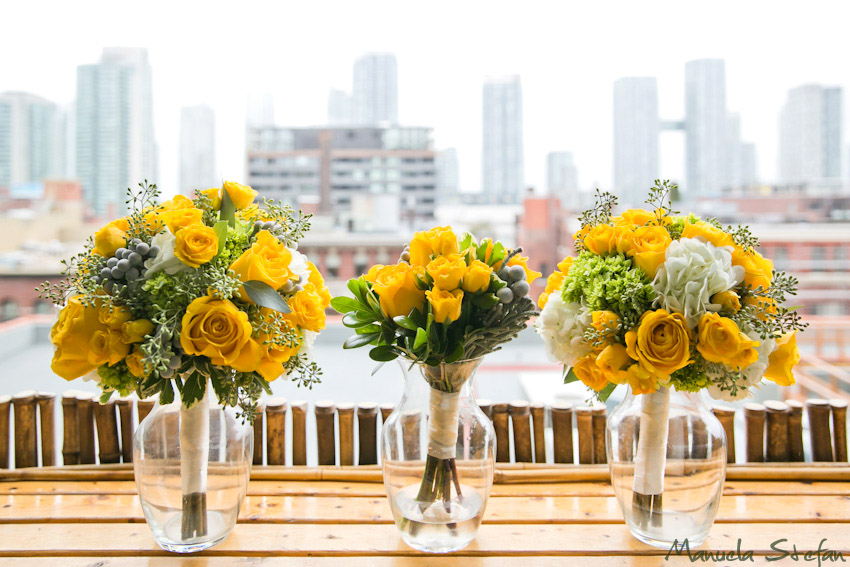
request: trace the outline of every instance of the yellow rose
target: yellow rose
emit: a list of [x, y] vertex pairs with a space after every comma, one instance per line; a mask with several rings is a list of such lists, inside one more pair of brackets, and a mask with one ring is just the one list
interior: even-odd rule
[[143, 354], [140, 348], [136, 346], [131, 353], [124, 359], [130, 373], [137, 378], [144, 378], [147, 374], [145, 365], [143, 361]]
[[291, 252], [268, 231], [262, 230], [257, 233], [255, 243], [240, 256], [230, 267], [241, 281], [262, 281], [276, 290], [283, 286], [289, 279], [294, 279], [298, 276], [292, 273], [289, 268], [292, 258]]
[[685, 224], [681, 237], [684, 238], [694, 238], [699, 237], [717, 247], [724, 246], [734, 246], [734, 242], [731, 235], [716, 227], [708, 223], [698, 221], [692, 224], [688, 220]]
[[473, 260], [464, 274], [461, 287], [464, 290], [472, 293], [483, 292], [489, 288], [491, 279], [492, 269], [489, 265], [478, 260]]
[[373, 283], [377, 280], [378, 273], [386, 266], [381, 264], [376, 264], [372, 266], [364, 276], [365, 281]]
[[544, 308], [551, 294], [561, 289], [567, 274], [574, 261], [574, 257], [567, 257], [557, 264], [557, 270], [548, 277], [545, 289], [540, 295], [538, 299], [538, 305], [540, 309]]
[[666, 228], [659, 226], [645, 226], [635, 230], [631, 237], [631, 249], [627, 251], [629, 256], [633, 258], [635, 265], [643, 270], [650, 279], [654, 278], [659, 266], [664, 263], [666, 250], [672, 240]]
[[618, 216], [611, 219], [611, 223], [615, 226], [619, 226], [627, 228], [632, 228], [646, 225], [649, 222], [656, 219], [656, 215], [648, 211], [641, 209], [628, 209]]
[[605, 388], [609, 382], [604, 372], [596, 362], [596, 353], [591, 353], [579, 359], [572, 368], [573, 373], [578, 377], [580, 381], [593, 390], [598, 392]]
[[457, 254], [459, 250], [456, 236], [449, 225], [444, 227], [436, 227], [427, 231], [416, 232], [410, 244], [410, 264], [416, 266], [426, 266], [430, 263], [432, 255], [436, 256], [453, 254]]
[[52, 371], [68, 381], [82, 376], [97, 368], [101, 364], [91, 356], [89, 347], [90, 341], [95, 332], [108, 328], [99, 321], [99, 309], [95, 307], [84, 307], [80, 301], [80, 296], [74, 296], [68, 299], [67, 303], [60, 312], [57, 322], [53, 326], [50, 333], [50, 337], [55, 349], [51, 365]]
[[244, 209], [237, 211], [236, 216], [240, 219], [252, 223], [257, 220], [266, 221], [270, 221], [275, 219], [266, 210], [262, 209], [256, 204], [252, 204]]
[[467, 266], [464, 257], [459, 254], [451, 254], [447, 255], [440, 255], [427, 264], [426, 271], [434, 281], [434, 287], [438, 287], [444, 290], [453, 290], [458, 288], [467, 270]]
[[317, 332], [321, 330], [325, 327], [325, 305], [322, 297], [315, 291], [305, 289], [294, 294], [287, 302], [291, 310], [290, 314], [285, 314], [285, 318], [295, 325], [301, 328]]
[[769, 316], [777, 313], [776, 302], [774, 299], [766, 297], [750, 295], [747, 295], [744, 300], [745, 304], [757, 307], [760, 310], [755, 314], [760, 320], [765, 321], [767, 320]]
[[565, 275], [568, 273], [575, 260], [573, 257], [569, 256], [563, 259], [562, 261], [557, 264], [557, 270], [561, 272]]
[[158, 233], [165, 227], [165, 223], [162, 217], [163, 213], [194, 208], [193, 202], [184, 195], [176, 195], [175, 197], [152, 208], [147, 209], [144, 217], [148, 228], [154, 234]]
[[201, 223], [203, 216], [203, 211], [194, 208], [188, 208], [162, 212], [158, 216], [159, 220], [165, 223], [170, 230], [172, 234], [176, 235], [179, 230], [188, 226]]
[[[268, 382], [273, 381], [284, 373], [283, 365], [293, 356], [297, 354], [301, 345], [300, 339], [292, 344], [285, 345], [273, 344], [271, 335], [261, 332], [255, 341], [260, 345], [261, 353], [259, 363], [256, 371]], [[291, 322], [284, 318], [281, 322], [282, 326], [280, 330], [283, 335], [291, 330], [298, 331], [291, 326]], [[271, 321], [272, 310], [262, 307], [261, 312], [266, 321]]]
[[126, 231], [129, 227], [126, 217], [110, 222], [95, 233], [94, 240], [95, 245], [94, 251], [104, 257], [112, 257], [118, 249], [126, 246]]
[[[382, 311], [390, 318], [402, 315], [407, 316], [415, 307], [424, 313], [425, 291], [418, 288], [416, 282], [417, 269], [404, 262], [383, 267], [378, 273], [372, 288], [379, 298]], [[418, 270], [424, 272], [421, 266]]]
[[221, 190], [226, 191], [236, 210], [244, 209], [251, 205], [258, 193], [250, 187], [231, 181], [225, 181]]
[[464, 293], [461, 289], [449, 290], [443, 290], [435, 286], [434, 288], [425, 292], [427, 298], [431, 306], [434, 317], [434, 321], [438, 323], [448, 324], [457, 320], [461, 314], [462, 301]]
[[745, 251], [737, 247], [732, 255], [732, 263], [743, 267], [745, 271], [743, 282], [753, 288], [761, 287], [764, 290], [768, 289], [771, 283], [772, 279], [773, 264], [770, 260], [765, 258], [755, 250]]
[[613, 343], [608, 345], [601, 351], [596, 359], [596, 364], [602, 371], [609, 381], [616, 384], [621, 384], [626, 380], [622, 369], [633, 362], [629, 356], [625, 347], [618, 343]]
[[111, 330], [117, 331], [121, 331], [124, 324], [132, 318], [132, 314], [126, 307], [113, 305], [106, 303], [102, 303], [98, 302], [98, 321]]
[[246, 312], [240, 310], [230, 300], [213, 298], [208, 295], [196, 299], [189, 304], [182, 319], [180, 343], [186, 354], [208, 357], [213, 365], [228, 366], [240, 372], [252, 372], [257, 368], [262, 352], [259, 344], [252, 340], [252, 328]]
[[645, 369], [639, 364], [633, 364], [626, 370], [626, 381], [631, 388], [633, 394], [646, 394], [655, 392], [657, 388], [657, 380], [656, 376]]
[[705, 359], [711, 362], [720, 363], [737, 368], [745, 368], [757, 360], [759, 356], [754, 347], [758, 346], [759, 342], [750, 340], [746, 335], [742, 333], [734, 321], [714, 313], [706, 313], [700, 319], [698, 325], [697, 349]]
[[307, 283], [304, 288], [307, 289], [312, 290], [320, 296], [322, 300], [323, 309], [327, 308], [330, 304], [331, 298], [330, 292], [326, 286], [323, 277], [316, 267], [312, 262], [308, 261], [307, 264], [309, 274]]
[[794, 384], [793, 367], [799, 363], [801, 357], [796, 342], [796, 331], [782, 336], [777, 342], [777, 349], [769, 355], [769, 365], [765, 373], [765, 377], [781, 386], [789, 386]]
[[739, 311], [741, 307], [740, 299], [737, 293], [731, 290], [717, 293], [710, 298], [711, 303], [718, 304], [724, 309], [733, 313]]
[[138, 319], [124, 322], [121, 329], [123, 342], [129, 344], [142, 342], [146, 336], [152, 334], [155, 328], [154, 324], [149, 319]]
[[157, 211], [164, 212], [185, 209], [194, 208], [194, 203], [189, 198], [181, 194], [179, 194], [157, 206]]
[[631, 246], [629, 236], [629, 231], [622, 227], [605, 224], [601, 224], [593, 227], [589, 230], [583, 240], [585, 248], [594, 254], [601, 255], [625, 252], [629, 250]]
[[122, 341], [122, 333], [107, 328], [103, 328], [94, 332], [89, 341], [89, 361], [99, 366], [105, 364], [112, 366], [122, 360], [129, 354], [130, 346]]
[[542, 273], [531, 269], [528, 265], [529, 258], [518, 254], [512, 257], [508, 262], [508, 266], [521, 265], [524, 270], [526, 275], [526, 279], [530, 285], [530, 283], [542, 276]]
[[690, 331], [683, 315], [679, 313], [670, 313], [662, 309], [646, 312], [641, 316], [637, 330], [629, 330], [625, 336], [628, 354], [633, 359], [638, 361], [644, 368], [659, 378], [666, 378], [674, 372], [690, 364]]
[[198, 223], [179, 230], [175, 234], [174, 254], [182, 263], [195, 268], [207, 263], [215, 257], [218, 251], [219, 242], [217, 234], [213, 229], [202, 224]]
[[592, 326], [604, 339], [600, 344], [593, 346], [599, 351], [611, 342], [611, 336], [617, 333], [620, 323], [620, 317], [615, 312], [605, 310], [603, 311], [596, 311], [592, 312]]
[[217, 187], [205, 189], [199, 192], [206, 196], [210, 199], [211, 203], [212, 209], [216, 211], [220, 209], [221, 199], [221, 189]]

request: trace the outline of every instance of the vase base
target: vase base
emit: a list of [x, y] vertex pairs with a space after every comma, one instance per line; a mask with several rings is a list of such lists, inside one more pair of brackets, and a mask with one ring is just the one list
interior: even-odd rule
[[632, 535], [642, 542], [655, 547], [670, 550], [675, 546], [679, 548], [686, 545], [691, 549], [695, 548], [704, 543], [712, 523], [697, 523], [691, 515], [673, 511], [664, 511], [650, 520], [638, 514], [627, 518], [627, 525]]
[[411, 485], [400, 491], [396, 497], [394, 510], [397, 514], [396, 520], [403, 540], [411, 547], [420, 551], [431, 553], [448, 553], [460, 550], [466, 546], [475, 538], [483, 515], [483, 501], [476, 491], [466, 485], [461, 485], [465, 497], [459, 500], [456, 496], [449, 501], [450, 511], [446, 511], [442, 502], [436, 502], [424, 509], [416, 499], [419, 485]]
[[148, 522], [157, 544], [165, 551], [182, 554], [199, 552], [216, 545], [226, 539], [232, 530], [232, 523], [228, 523], [223, 514], [213, 511], [207, 511], [207, 525], [208, 531], [206, 536], [184, 540], [180, 540], [182, 525], [182, 511], [174, 514], [165, 524], [163, 529], [157, 529]]

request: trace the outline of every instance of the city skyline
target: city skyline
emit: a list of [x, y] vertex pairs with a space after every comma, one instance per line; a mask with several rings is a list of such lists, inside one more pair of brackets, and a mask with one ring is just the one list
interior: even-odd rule
[[[249, 23], [258, 29], [256, 44], [251, 49], [202, 41], [204, 34], [178, 25], [189, 16], [187, 10], [177, 9], [172, 22], [157, 5], [133, 15], [139, 23], [128, 30], [117, 24], [123, 20], [95, 2], [96, 24], [81, 20], [77, 12], [57, 3], [58, 26], [47, 22], [45, 33], [64, 45], [62, 50], [35, 50], [5, 62], [0, 91], [25, 90], [66, 106], [73, 97], [75, 66], [97, 58], [103, 45], [148, 45], [153, 69], [155, 118], [163, 190], [173, 192], [177, 189], [179, 108], [199, 102], [210, 104], [220, 119], [217, 143], [221, 178], [241, 178], [244, 174], [245, 105], [250, 93], [274, 92], [279, 124], [296, 126], [324, 123], [329, 88], [350, 83], [352, 61], [359, 53], [392, 49], [398, 58], [400, 123], [434, 127], [436, 148], [457, 147], [463, 191], [476, 190], [480, 183], [480, 85], [487, 74], [517, 73], [523, 77], [527, 184], [545, 189], [545, 155], [554, 150], [574, 152], [581, 187], [612, 188], [612, 84], [619, 77], [640, 75], [658, 77], [660, 116], [684, 116], [684, 62], [707, 56], [726, 60], [727, 106], [741, 115], [741, 137], [757, 145], [760, 178], [766, 182], [777, 180], [778, 116], [788, 90], [805, 83], [850, 85], [850, 71], [840, 63], [840, 28], [834, 18], [822, 18], [829, 5], [816, 3], [794, 18], [769, 9], [769, 4], [719, 6], [707, 13], [699, 30], [673, 24], [688, 11], [671, 2], [650, 15], [626, 4], [618, 6], [618, 19], [606, 18], [600, 8], [551, 6], [516, 15], [495, 10], [485, 18], [489, 25], [476, 29], [477, 47], [460, 48], [451, 41], [432, 42], [428, 37], [459, 38], [467, 36], [467, 25], [479, 16], [475, 7], [457, 6], [456, 23], [443, 23], [436, 15], [422, 14], [423, 31], [403, 32], [386, 25], [404, 9], [390, 4], [376, 4], [372, 21], [364, 21], [360, 10], [340, 5], [320, 10], [303, 6], [293, 10], [292, 17], [305, 23], [288, 38], [269, 40], [270, 23], [241, 11], [228, 20], [213, 18], [224, 29]], [[556, 21], [567, 14], [574, 20], [605, 21], [606, 31], [632, 47], [628, 51], [598, 46], [578, 57], [595, 32], [578, 29], [566, 39], [551, 32]], [[660, 175], [684, 181], [684, 145], [679, 134], [664, 134], [661, 141]], [[328, 26], [333, 40], [308, 53], [295, 48], [316, 29], [322, 13], [332, 8], [336, 17]], [[754, 25], [769, 27], [772, 33], [797, 37], [795, 42], [775, 42], [768, 54], [748, 46], [748, 32]], [[7, 53], [21, 43], [22, 26], [0, 39]], [[32, 7], [17, 6], [11, 10], [24, 22], [36, 17]], [[192, 53], [193, 72], [187, 75], [181, 63]], [[363, 23], [362, 29], [345, 30], [350, 19]], [[840, 151], [846, 174], [848, 151], [846, 141]], [[496, 40], [509, 32], [516, 41], [506, 43]], [[650, 25], [665, 34], [647, 34]], [[723, 40], [711, 30], [723, 30]], [[200, 57], [196, 45], [205, 45]], [[157, 27], [155, 37], [146, 32]]]

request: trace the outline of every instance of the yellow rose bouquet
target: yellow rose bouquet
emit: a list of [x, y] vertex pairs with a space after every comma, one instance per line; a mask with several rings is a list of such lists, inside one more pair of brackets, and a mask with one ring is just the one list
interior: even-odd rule
[[772, 263], [757, 252], [758, 241], [745, 226], [723, 228], [716, 220], [673, 212], [669, 196], [675, 185], [657, 180], [647, 201], [651, 210], [630, 209], [616, 216], [611, 213], [617, 198], [607, 193], [598, 193], [596, 207], [581, 215], [582, 228], [575, 236], [576, 257], [567, 257], [548, 278], [546, 289], [539, 299], [541, 314], [535, 326], [550, 359], [564, 364], [566, 382], [581, 380], [604, 401], [617, 385], [628, 384], [633, 394], [642, 394], [643, 409], [639, 427], [640, 434], [635, 461], [635, 504], [653, 514], [660, 512], [669, 411], [669, 388], [688, 393], [705, 389], [714, 397], [729, 400], [743, 399], [764, 377], [784, 387], [794, 383], [792, 368], [799, 360], [794, 333], [805, 326], [794, 309], [783, 306], [787, 297], [796, 293], [796, 278], [773, 270]]
[[529, 319], [536, 313], [533, 301], [528, 298], [529, 283], [542, 274], [527, 268], [528, 258], [521, 256], [522, 248], [510, 249], [490, 239], [477, 240], [468, 232], [459, 238], [450, 227], [438, 227], [416, 233], [396, 265], [374, 265], [367, 274], [347, 282], [353, 297], [334, 297], [331, 306], [344, 315], [343, 323], [357, 332], [344, 343], [344, 349], [371, 345], [370, 358], [381, 363], [401, 357], [419, 366], [430, 389], [430, 411], [428, 426], [428, 451], [422, 483], [415, 501], [423, 510], [436, 501], [443, 502], [448, 514], [457, 500], [463, 498], [455, 461], [456, 447], [463, 446], [458, 440], [458, 394], [481, 357], [498, 349], [525, 328]]
[[257, 193], [249, 187], [226, 181], [222, 187], [199, 192], [194, 201], [182, 195], [158, 204], [158, 188], [143, 182], [138, 190], [129, 192], [130, 215], [107, 224], [90, 239], [84, 251], [67, 264], [67, 279], [58, 285], [44, 285], [39, 290], [63, 308], [50, 334], [55, 350], [51, 369], [67, 381], [88, 375], [100, 384], [104, 404], [115, 391], [124, 396], [134, 392], [142, 399], [156, 394], [163, 405], [178, 399], [182, 402], [181, 418], [185, 425], [210, 414], [198, 408], [207, 403], [206, 390], [209, 382], [222, 405], [239, 406], [241, 414], [251, 422], [258, 399], [274, 379], [287, 374], [307, 387], [318, 381], [320, 373], [309, 352], [313, 338], [324, 326], [330, 295], [316, 267], [297, 251], [297, 242], [309, 228], [309, 217], [268, 200], [261, 209], [253, 203]]

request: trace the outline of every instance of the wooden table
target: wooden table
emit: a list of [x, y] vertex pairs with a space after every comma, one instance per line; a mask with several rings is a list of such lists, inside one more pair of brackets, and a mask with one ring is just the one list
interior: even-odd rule
[[[131, 471], [121, 467], [85, 470], [41, 470], [16, 476], [12, 470], [0, 477], [0, 565], [55, 565], [61, 567], [129, 565], [228, 567], [234, 565], [290, 566], [435, 566], [464, 565], [483, 566], [552, 565], [609, 566], [692, 565], [688, 556], [665, 558], [667, 552], [640, 543], [626, 530], [604, 466], [561, 468], [561, 477], [581, 480], [539, 482], [558, 473], [558, 469], [534, 471], [515, 465], [499, 469], [485, 518], [476, 540], [462, 551], [449, 556], [427, 556], [404, 545], [395, 529], [378, 470], [256, 468], [236, 529], [222, 544], [195, 556], [169, 555], [158, 548], [144, 522]], [[836, 478], [841, 480], [749, 480], [751, 467], [730, 470], [717, 520], [702, 550], [725, 551], [741, 550], [754, 552], [754, 565], [818, 565], [804, 560], [804, 552], [824, 547], [842, 552], [850, 563], [850, 480], [846, 466], [836, 474], [796, 474], [797, 478]], [[780, 555], [770, 543], [783, 539], [780, 548], [798, 547], [799, 560], [767, 561]], [[719, 563], [695, 561], [699, 564], [727, 565], [751, 562], [727, 561]], [[830, 565], [829, 557], [822, 556], [822, 565]], [[533, 561], [516, 557], [534, 555]]]

